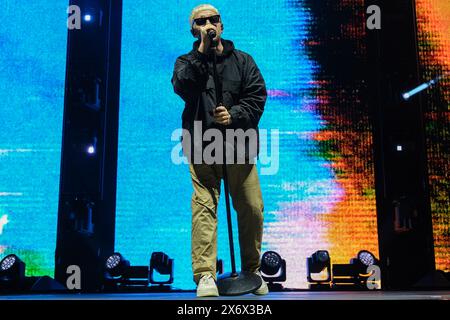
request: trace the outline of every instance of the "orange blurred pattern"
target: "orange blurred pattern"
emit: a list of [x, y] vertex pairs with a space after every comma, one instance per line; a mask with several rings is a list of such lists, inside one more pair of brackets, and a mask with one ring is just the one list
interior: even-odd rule
[[[436, 263], [436, 268], [445, 271], [450, 271], [450, 202], [449, 198], [450, 182], [449, 170], [450, 164], [450, 154], [448, 146], [450, 139], [450, 128], [449, 124], [450, 114], [450, 79], [447, 75], [440, 83], [428, 90], [423, 99], [425, 115], [426, 133], [432, 214]], [[420, 61], [422, 80], [427, 81], [439, 75], [449, 74], [450, 70], [450, 0], [417, 0], [416, 4]]]

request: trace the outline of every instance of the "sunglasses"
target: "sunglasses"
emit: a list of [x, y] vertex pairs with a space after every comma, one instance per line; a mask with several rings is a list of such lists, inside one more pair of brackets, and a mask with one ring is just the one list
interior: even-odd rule
[[194, 21], [197, 26], [203, 26], [205, 25], [207, 20], [209, 20], [211, 24], [216, 24], [220, 22], [220, 15], [215, 15], [213, 16], [207, 17], [194, 19]]

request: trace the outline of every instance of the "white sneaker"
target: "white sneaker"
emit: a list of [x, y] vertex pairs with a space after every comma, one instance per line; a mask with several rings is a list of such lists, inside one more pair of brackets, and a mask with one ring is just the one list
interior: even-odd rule
[[256, 295], [265, 295], [269, 293], [269, 290], [267, 284], [262, 277], [262, 276], [259, 270], [254, 273], [257, 274], [260, 278], [261, 276], [262, 283], [260, 287], [254, 291], [252, 292]]
[[219, 295], [216, 283], [212, 275], [208, 274], [201, 277], [197, 287], [197, 297], [218, 297]]

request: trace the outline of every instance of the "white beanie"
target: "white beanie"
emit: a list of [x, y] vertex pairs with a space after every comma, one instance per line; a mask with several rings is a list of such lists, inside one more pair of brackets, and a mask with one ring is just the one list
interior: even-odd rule
[[202, 4], [197, 6], [192, 10], [189, 21], [190, 21], [190, 25], [192, 26], [193, 20], [196, 15], [200, 12], [205, 10], [209, 10], [213, 11], [218, 15], [220, 15], [219, 11], [213, 6], [210, 4]]

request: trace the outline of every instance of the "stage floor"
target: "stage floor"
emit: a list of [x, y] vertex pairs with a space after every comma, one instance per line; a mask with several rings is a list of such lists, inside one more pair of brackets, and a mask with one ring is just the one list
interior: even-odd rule
[[197, 298], [194, 292], [158, 293], [125, 293], [103, 294], [45, 294], [23, 295], [0, 295], [0, 300], [76, 300], [261, 300], [297, 300], [301, 301], [314, 300], [344, 300], [363, 300], [367, 301], [376, 300], [450, 300], [450, 291], [404, 291], [388, 292], [384, 291], [370, 292], [352, 292], [348, 291], [332, 292], [319, 292], [303, 291], [301, 292], [272, 292], [265, 296], [256, 296], [251, 294], [240, 296], [227, 297], [223, 296], [215, 298]]

